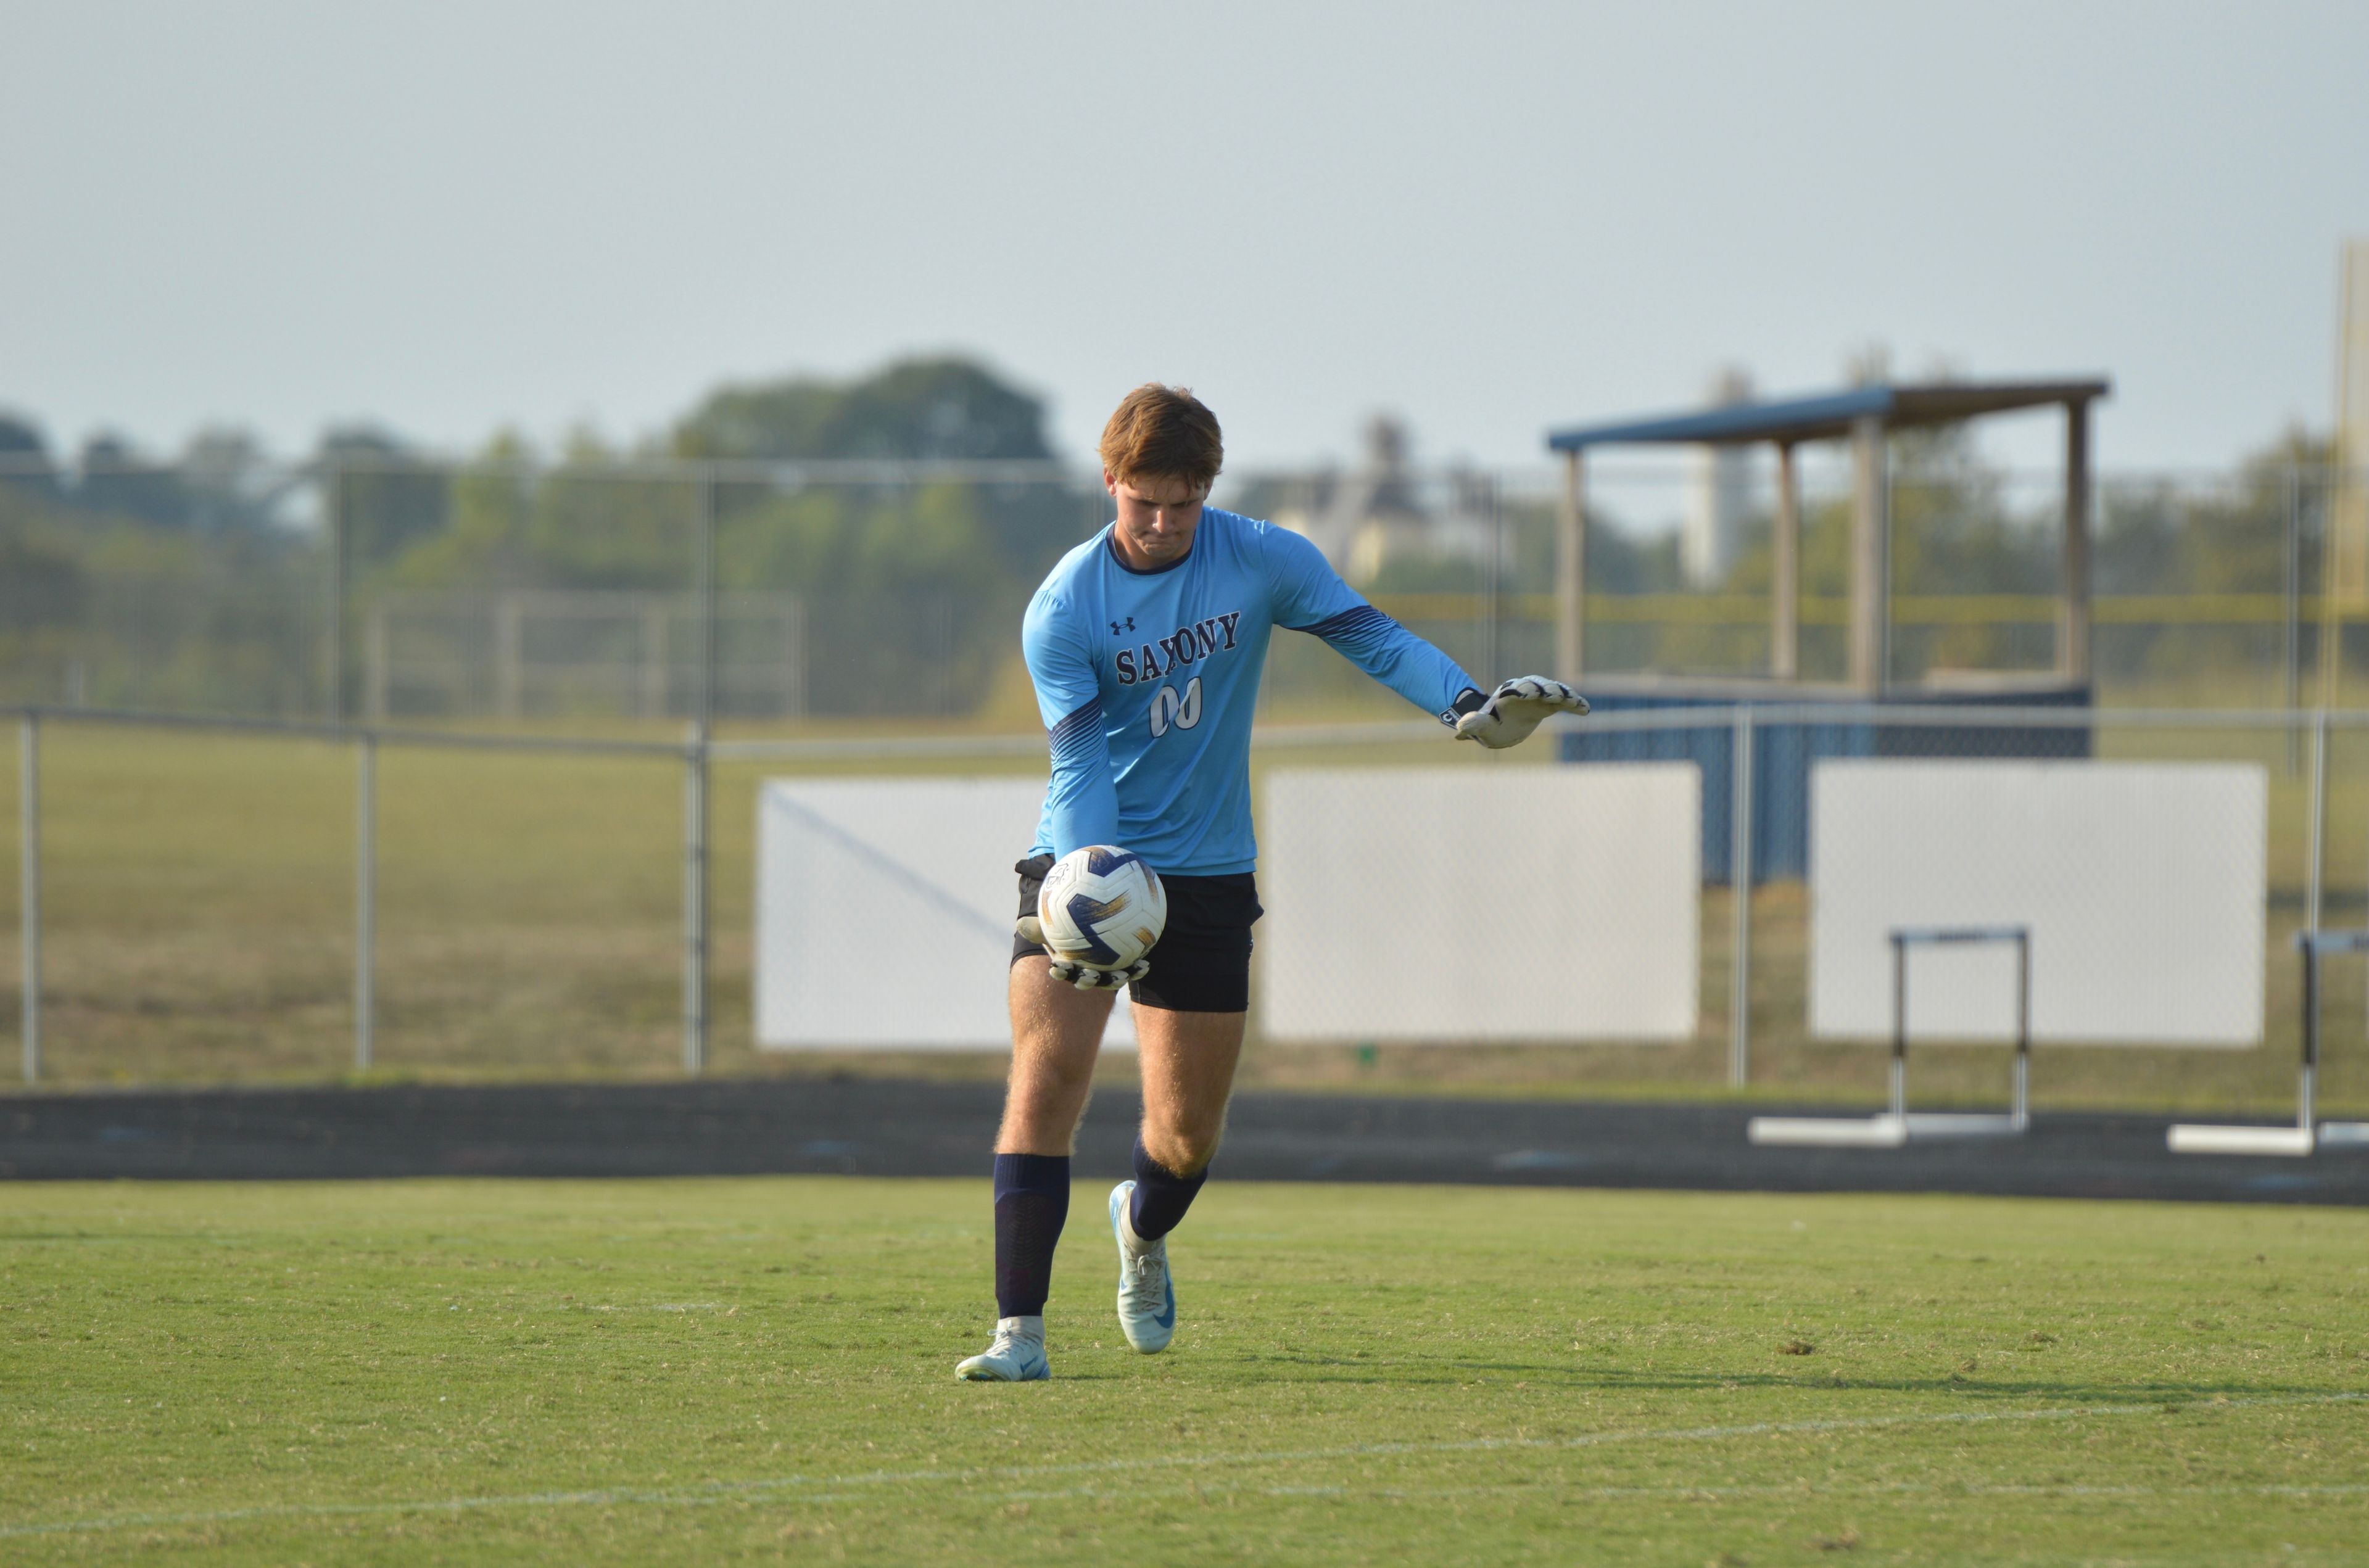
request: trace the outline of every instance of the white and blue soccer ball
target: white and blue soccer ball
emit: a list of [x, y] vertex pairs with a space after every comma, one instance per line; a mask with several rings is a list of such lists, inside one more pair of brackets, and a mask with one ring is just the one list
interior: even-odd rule
[[1156, 873], [1139, 855], [1116, 846], [1097, 845], [1079, 848], [1059, 860], [1046, 876], [1039, 893], [1039, 920], [1046, 946], [1054, 957], [1098, 969], [1125, 969], [1144, 957], [1162, 936], [1167, 911], [1166, 894]]

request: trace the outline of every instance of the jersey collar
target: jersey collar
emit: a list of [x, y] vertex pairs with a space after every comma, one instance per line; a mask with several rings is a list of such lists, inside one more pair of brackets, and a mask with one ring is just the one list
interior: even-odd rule
[[1166, 565], [1148, 569], [1139, 569], [1128, 565], [1116, 550], [1115, 539], [1116, 521], [1106, 525], [1104, 536], [1104, 546], [1112, 563], [1129, 575], [1142, 577], [1163, 575], [1186, 564], [1199, 546], [1202, 528], [1207, 526], [1208, 509], [1206, 505], [1202, 521], [1196, 528], [1193, 543], [1183, 555]]

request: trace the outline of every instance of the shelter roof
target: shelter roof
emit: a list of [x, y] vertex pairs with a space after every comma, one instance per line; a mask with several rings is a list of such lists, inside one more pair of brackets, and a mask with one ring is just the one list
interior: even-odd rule
[[1951, 382], [1913, 384], [1876, 383], [1828, 393], [1763, 401], [1746, 401], [1677, 413], [1557, 430], [1548, 436], [1550, 449], [1567, 452], [1607, 444], [1791, 442], [1846, 438], [1857, 420], [1876, 416], [1889, 427], [1928, 426], [2025, 408], [2087, 401], [2108, 394], [2112, 383], [2101, 377], [2031, 382]]

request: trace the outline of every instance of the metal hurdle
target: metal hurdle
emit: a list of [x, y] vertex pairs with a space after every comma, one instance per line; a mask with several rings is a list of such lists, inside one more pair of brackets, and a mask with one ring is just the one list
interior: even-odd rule
[[2326, 952], [2369, 953], [2369, 930], [2305, 930], [2293, 938], [2301, 961], [2301, 1056], [2296, 1121], [2293, 1127], [2246, 1125], [2174, 1124], [2167, 1132], [2169, 1150], [2177, 1153], [2307, 1156], [2318, 1147], [2369, 1146], [2369, 1122], [2323, 1122], [2315, 1127], [2315, 1099], [2319, 1063], [2319, 959]]
[[[2029, 1068], [2031, 1039], [2031, 944], [2028, 925], [1962, 927], [1902, 927], [1888, 933], [1894, 954], [1892, 1054], [1889, 1066], [1890, 1110], [1864, 1118], [1755, 1116], [1747, 1125], [1747, 1138], [1754, 1145], [1853, 1148], [1902, 1148], [1909, 1139], [2020, 1136], [2029, 1128]], [[2009, 943], [2018, 949], [2017, 1029], [2010, 1111], [2005, 1113], [1908, 1113], [1906, 1103], [1907, 1034], [1907, 955], [1912, 946]]]

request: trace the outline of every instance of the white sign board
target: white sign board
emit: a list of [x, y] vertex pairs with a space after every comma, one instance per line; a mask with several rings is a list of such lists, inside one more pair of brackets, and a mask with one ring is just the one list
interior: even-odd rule
[[[768, 779], [760, 793], [754, 974], [756, 1039], [765, 1048], [1009, 1048], [1006, 982], [1018, 892], [1013, 863], [1025, 856], [1037, 824], [1045, 782], [1009, 777]], [[1131, 1047], [1134, 1036], [1124, 995], [1114, 1011], [1106, 1044]]]
[[[2245, 764], [1838, 760], [1817, 763], [1812, 780], [1812, 1033], [1822, 1037], [1890, 1038], [1893, 1001], [1892, 930], [1904, 926], [2026, 925], [2031, 929], [2032, 1025], [2035, 1040], [2242, 1047], [2260, 1043], [2263, 1022], [2267, 781], [2261, 767]], [[1913, 948], [1907, 959], [1910, 1036], [2004, 1041], [2014, 1036], [2015, 952], [2008, 946]]]
[[1276, 770], [1266, 781], [1262, 884], [1263, 1025], [1275, 1040], [1466, 1041], [1692, 1038], [1697, 1027], [1700, 830], [1700, 774], [1693, 762], [1473, 766], [1413, 770]]

